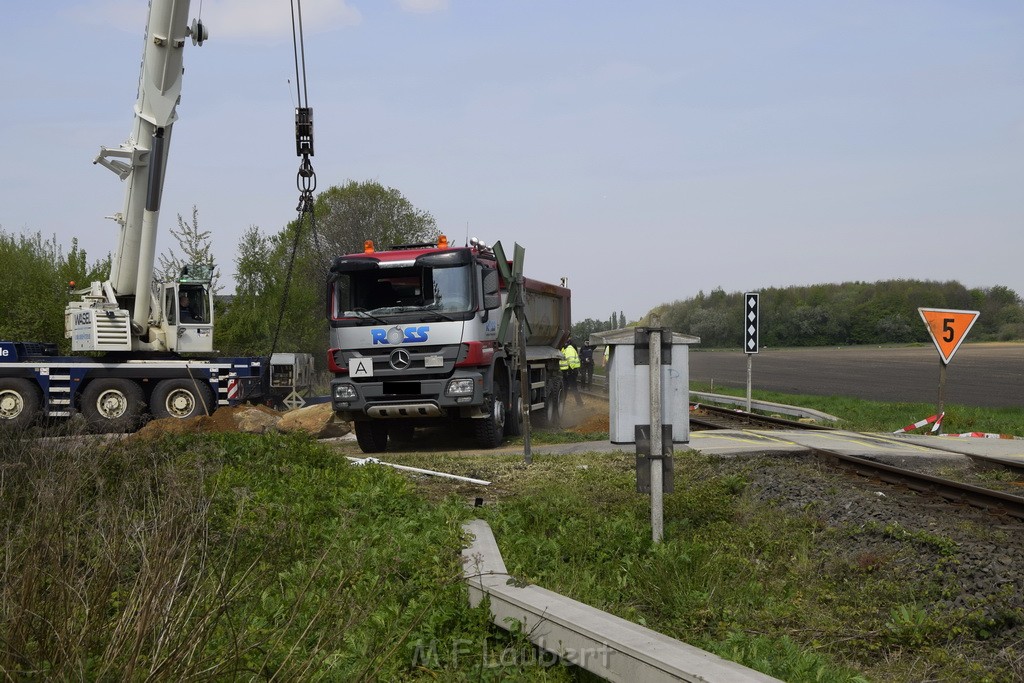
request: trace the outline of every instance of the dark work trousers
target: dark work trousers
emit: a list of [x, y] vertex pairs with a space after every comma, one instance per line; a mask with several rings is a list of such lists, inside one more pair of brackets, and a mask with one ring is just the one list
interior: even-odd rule
[[565, 372], [565, 380], [566, 390], [572, 394], [575, 397], [576, 405], [581, 407], [583, 404], [582, 397], [579, 388], [578, 375], [580, 370], [574, 369], [570, 369]]

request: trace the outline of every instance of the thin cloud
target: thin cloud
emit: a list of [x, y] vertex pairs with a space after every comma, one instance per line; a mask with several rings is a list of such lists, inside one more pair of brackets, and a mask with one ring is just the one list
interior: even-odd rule
[[[291, 2], [278, 0], [193, 0], [190, 7], [190, 19], [200, 15], [212, 38], [251, 41], [290, 39], [292, 29]], [[137, 0], [96, 0], [67, 10], [67, 16], [78, 22], [93, 25], [112, 26], [122, 31], [139, 32], [144, 30], [147, 6]], [[359, 10], [349, 5], [347, 0], [306, 0], [301, 3], [303, 27], [306, 33], [322, 33], [362, 23], [362, 16]]]
[[439, 12], [448, 10], [449, 4], [448, 0], [398, 0], [398, 4], [403, 11], [422, 14]]
[[[203, 0], [203, 18], [210, 28], [211, 34], [233, 39], [282, 39], [291, 37], [291, 4], [280, 0]], [[322, 33], [360, 24], [362, 20], [362, 14], [344, 0], [305, 0], [301, 5], [303, 29], [307, 33]]]
[[64, 10], [64, 15], [79, 23], [98, 26], [113, 27], [120, 31], [140, 33], [144, 32], [145, 18], [148, 10], [146, 5], [132, 0], [100, 0], [95, 2], [81, 3]]

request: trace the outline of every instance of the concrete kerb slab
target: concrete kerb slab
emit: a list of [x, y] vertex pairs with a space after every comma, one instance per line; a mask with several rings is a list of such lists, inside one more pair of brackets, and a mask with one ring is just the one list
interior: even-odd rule
[[[814, 409], [752, 399], [750, 408], [764, 412], [785, 414], [796, 417], [813, 419], [822, 422], [837, 422], [840, 418]], [[703, 392], [696, 392], [690, 391], [691, 402], [720, 403], [731, 405], [746, 406], [746, 398]]]
[[[751, 457], [765, 455], [781, 456], [807, 454], [812, 449], [831, 450], [880, 460], [925, 458], [934, 460], [955, 459], [974, 454], [1011, 459], [1024, 459], [1024, 440], [970, 439], [948, 439], [929, 436], [899, 435], [845, 431], [760, 430], [708, 430], [690, 432], [690, 441], [685, 444], [675, 444], [674, 451], [693, 450], [705, 455], [725, 457]], [[534, 454], [553, 455], [620, 452], [631, 455], [636, 452], [633, 444], [612, 444], [606, 440], [538, 446], [533, 449]]]
[[489, 525], [484, 520], [473, 520], [462, 527], [474, 539], [463, 551], [465, 579], [469, 587], [469, 598], [472, 606], [478, 606], [488, 595], [493, 623], [507, 630], [513, 621], [521, 624], [523, 633], [537, 646], [606, 680], [630, 682], [686, 681], [712, 683], [763, 683], [778, 680], [628, 621], [540, 587], [518, 585], [508, 573]]
[[1003, 458], [1018, 463], [1024, 460], [1024, 439], [1006, 439], [978, 437], [974, 438], [962, 438], [930, 435], [924, 434], [902, 434], [893, 436], [894, 439], [909, 442], [921, 447], [962, 454], [968, 456], [979, 456], [995, 459]]

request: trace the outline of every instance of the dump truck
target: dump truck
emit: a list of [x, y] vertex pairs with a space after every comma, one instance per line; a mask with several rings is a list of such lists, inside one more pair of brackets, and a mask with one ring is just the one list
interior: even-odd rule
[[435, 242], [395, 246], [378, 252], [369, 240], [363, 252], [336, 257], [331, 265], [327, 295], [331, 342], [327, 362], [332, 373], [331, 398], [337, 417], [353, 422], [358, 444], [364, 453], [385, 452], [390, 438], [410, 439], [418, 428], [450, 424], [467, 428], [481, 447], [492, 448], [523, 431], [523, 420], [535, 414], [542, 420], [557, 422], [565, 407], [565, 389], [559, 365], [571, 329], [570, 290], [563, 286], [522, 277], [521, 296], [522, 334], [508, 334], [499, 329], [510, 305], [508, 278], [501, 276], [503, 252], [475, 239], [465, 246], [451, 246], [443, 234]]

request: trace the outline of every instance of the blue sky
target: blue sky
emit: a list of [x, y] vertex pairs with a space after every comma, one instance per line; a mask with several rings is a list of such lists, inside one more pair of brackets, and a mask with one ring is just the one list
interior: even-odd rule
[[[377, 181], [400, 191], [417, 207], [430, 212], [456, 244], [469, 236], [526, 247], [528, 275], [550, 281], [569, 278], [575, 318], [607, 319], [614, 310], [634, 320], [653, 307], [720, 287], [729, 292], [807, 284], [904, 278], [960, 281], [971, 288], [1005, 285], [1024, 295], [1024, 3], [1014, 1], [701, 1], [303, 0], [309, 100], [315, 111], [316, 171], [321, 189], [353, 179]], [[73, 236], [96, 258], [115, 248], [116, 224], [103, 218], [121, 209], [123, 187], [113, 174], [91, 163], [100, 146], [117, 147], [130, 133], [147, 3], [143, 0], [5, 2], [5, 35], [0, 51], [0, 226], [8, 232], [39, 231], [68, 245]], [[169, 227], [196, 204], [223, 272], [230, 280], [238, 237], [250, 224], [274, 233], [295, 216], [294, 83], [289, 5], [286, 0], [202, 0], [202, 16], [212, 36], [202, 48], [186, 47], [183, 95], [173, 136], [163, 206], [160, 252], [171, 246]]]

